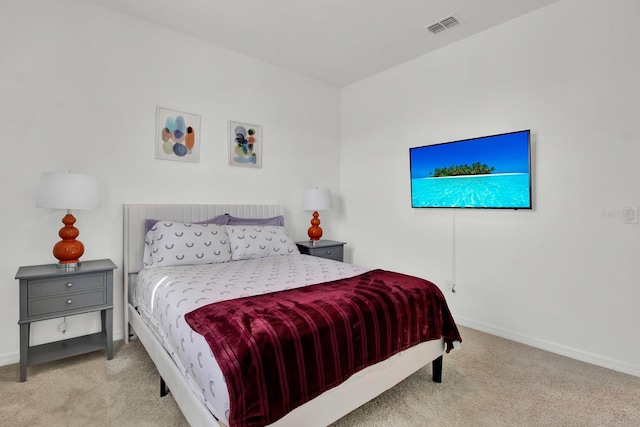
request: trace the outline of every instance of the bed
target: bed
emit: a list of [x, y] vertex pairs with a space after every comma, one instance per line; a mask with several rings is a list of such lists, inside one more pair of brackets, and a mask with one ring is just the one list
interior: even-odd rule
[[[229, 325], [214, 329], [202, 319], [225, 322], [238, 312], [238, 325], [257, 301], [267, 304], [284, 305], [282, 295], [300, 295], [311, 292], [328, 293], [358, 292], [353, 280], [368, 280], [367, 287], [391, 272], [371, 270], [336, 261], [299, 254], [282, 225], [284, 209], [277, 205], [186, 205], [124, 204], [124, 334], [126, 343], [132, 337], [139, 339], [156, 366], [162, 381], [170, 391], [191, 426], [238, 425], [261, 425], [253, 416], [255, 405], [251, 404], [245, 413], [253, 415], [239, 418], [238, 393], [231, 381], [234, 365], [224, 358], [224, 348], [216, 348], [218, 333]], [[443, 309], [449, 317], [446, 336], [415, 343], [387, 357], [383, 353], [372, 365], [343, 373], [346, 379], [328, 380], [318, 395], [310, 394], [311, 400], [292, 405], [294, 409], [279, 413], [274, 409], [268, 426], [326, 426], [382, 393], [427, 364], [432, 364], [434, 382], [441, 382], [442, 356], [460, 337], [445, 304]], [[212, 259], [202, 258], [200, 253], [177, 256], [169, 263], [155, 251], [158, 236], [164, 237], [163, 247], [173, 247], [173, 242], [167, 242], [168, 229], [177, 236], [184, 232], [228, 232], [221, 241], [230, 245], [229, 254], [214, 247], [210, 252]], [[274, 236], [282, 243], [242, 244], [242, 238], [255, 238], [255, 230]], [[347, 364], [343, 350], [334, 356], [334, 366], [353, 365], [354, 353], [350, 350]], [[202, 312], [214, 302], [217, 310], [227, 308], [222, 320], [213, 318], [211, 312]], [[294, 300], [285, 312], [294, 312], [298, 302]], [[263, 251], [283, 251], [274, 256], [264, 256]], [[275, 359], [265, 362], [269, 372]], [[256, 393], [256, 400], [265, 399], [265, 394]], [[217, 296], [203, 298], [214, 290]], [[299, 310], [302, 317], [310, 309]], [[290, 387], [285, 382], [279, 389]], [[228, 217], [237, 221], [230, 224]], [[333, 331], [340, 328], [330, 325]]]

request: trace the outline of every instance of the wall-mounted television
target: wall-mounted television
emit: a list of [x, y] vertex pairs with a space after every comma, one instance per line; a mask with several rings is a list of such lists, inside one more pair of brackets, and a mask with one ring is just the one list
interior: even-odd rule
[[514, 132], [410, 148], [411, 204], [413, 208], [473, 208], [506, 209], [532, 209], [531, 178], [530, 129]]

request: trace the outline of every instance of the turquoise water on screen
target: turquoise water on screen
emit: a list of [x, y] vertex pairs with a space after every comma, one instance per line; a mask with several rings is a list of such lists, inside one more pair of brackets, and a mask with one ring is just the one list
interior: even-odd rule
[[460, 207], [523, 208], [529, 208], [530, 201], [529, 173], [510, 173], [508, 174], [496, 174], [465, 176], [412, 179], [412, 207]]

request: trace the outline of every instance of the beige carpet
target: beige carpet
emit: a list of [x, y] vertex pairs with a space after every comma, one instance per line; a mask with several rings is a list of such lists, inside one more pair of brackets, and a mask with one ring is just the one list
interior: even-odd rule
[[[492, 426], [609, 426], [640, 427], [640, 378], [597, 367], [539, 350], [467, 328], [461, 327], [463, 350], [445, 356], [442, 385], [433, 383], [430, 377], [430, 367], [424, 368], [394, 388], [335, 423], [332, 427], [407, 426]], [[20, 384], [18, 365], [0, 367], [0, 426], [187, 426], [186, 421], [171, 396], [159, 398], [159, 377], [141, 345], [137, 341], [127, 345], [117, 342], [114, 360], [106, 361], [104, 351], [28, 368], [28, 381]]]

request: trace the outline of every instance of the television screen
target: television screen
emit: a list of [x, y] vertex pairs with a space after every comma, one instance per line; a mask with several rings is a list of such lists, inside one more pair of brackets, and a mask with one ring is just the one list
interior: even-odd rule
[[530, 130], [521, 131], [425, 146], [410, 148], [411, 202], [413, 208], [489, 208], [532, 209], [531, 193]]

